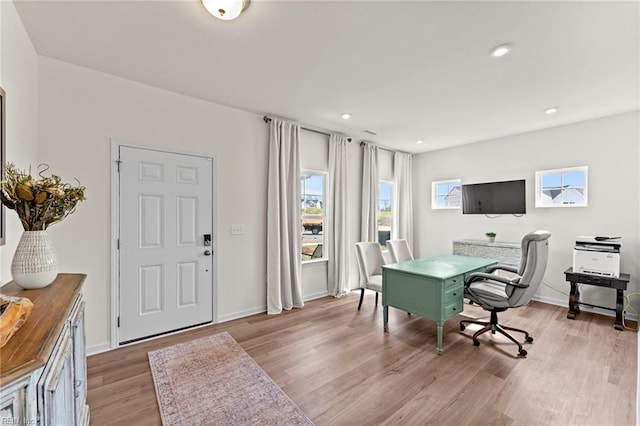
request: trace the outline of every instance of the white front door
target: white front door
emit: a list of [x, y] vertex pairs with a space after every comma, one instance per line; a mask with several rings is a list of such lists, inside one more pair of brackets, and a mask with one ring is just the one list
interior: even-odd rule
[[119, 342], [123, 343], [212, 321], [213, 317], [213, 198], [213, 162], [211, 157], [172, 153], [148, 149], [119, 146]]

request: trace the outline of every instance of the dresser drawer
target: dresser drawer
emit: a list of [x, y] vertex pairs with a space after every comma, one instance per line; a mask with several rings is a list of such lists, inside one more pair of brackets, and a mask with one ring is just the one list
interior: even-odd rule
[[448, 288], [459, 286], [463, 284], [464, 280], [463, 275], [459, 275], [445, 280], [444, 285], [445, 289], [450, 289]]
[[463, 285], [458, 285], [454, 287], [447, 288], [444, 294], [444, 298], [443, 303], [446, 306], [458, 301], [458, 300], [462, 300], [463, 295], [464, 287]]
[[447, 319], [460, 313], [463, 311], [463, 301], [461, 297], [459, 300], [450, 304], [445, 306], [444, 311], [444, 319]]

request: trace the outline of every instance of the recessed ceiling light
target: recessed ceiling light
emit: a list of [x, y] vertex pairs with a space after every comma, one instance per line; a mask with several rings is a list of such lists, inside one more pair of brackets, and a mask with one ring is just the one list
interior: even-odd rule
[[351, 114], [349, 113], [344, 113], [341, 115], [343, 119], [347, 120], [347, 119], [351, 118]]
[[422, 139], [416, 141], [417, 144], [421, 144], [424, 143], [424, 140], [420, 140]]
[[557, 107], [551, 107], [544, 110], [544, 113], [549, 115], [554, 114], [560, 109]]
[[508, 54], [511, 50], [512, 46], [509, 44], [503, 44], [497, 46], [490, 50], [490, 56], [494, 57], [495, 58], [502, 57]]

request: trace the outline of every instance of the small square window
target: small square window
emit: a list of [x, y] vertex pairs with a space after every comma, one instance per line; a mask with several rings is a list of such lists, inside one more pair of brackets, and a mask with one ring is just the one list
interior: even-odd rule
[[454, 180], [440, 181], [432, 182], [432, 209], [459, 209], [461, 206], [461, 179], [452, 179]]
[[588, 167], [578, 167], [550, 170], [536, 172], [536, 207], [584, 207], [588, 205], [588, 193], [587, 189], [588, 177]]

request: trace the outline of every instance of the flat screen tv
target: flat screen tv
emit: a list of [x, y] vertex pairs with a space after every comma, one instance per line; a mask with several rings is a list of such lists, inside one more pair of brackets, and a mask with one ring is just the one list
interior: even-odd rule
[[525, 183], [525, 179], [521, 180], [483, 183], [462, 185], [462, 210], [463, 214], [526, 214]]

